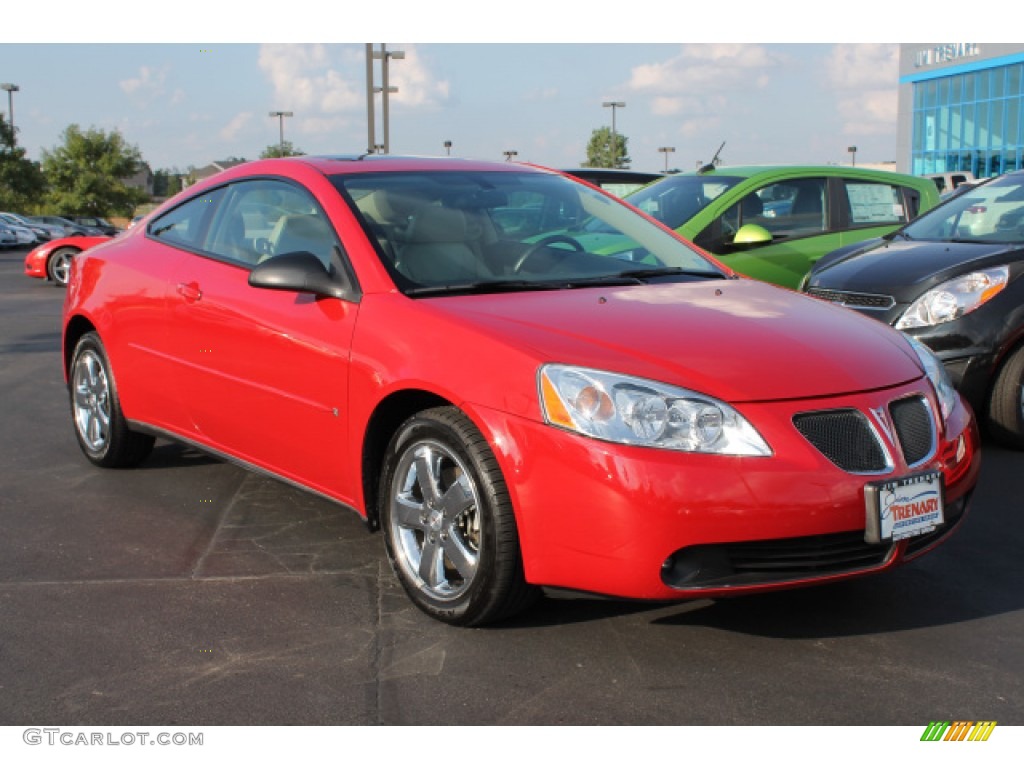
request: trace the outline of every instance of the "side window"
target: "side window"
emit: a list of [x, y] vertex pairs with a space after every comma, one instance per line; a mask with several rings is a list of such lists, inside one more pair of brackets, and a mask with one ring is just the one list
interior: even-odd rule
[[308, 192], [291, 184], [271, 179], [238, 182], [230, 186], [219, 214], [210, 229], [203, 250], [231, 261], [251, 267], [271, 257], [287, 253], [306, 251], [316, 256], [327, 269], [331, 269], [332, 251], [338, 241], [322, 210]]
[[828, 224], [828, 208], [827, 179], [821, 178], [787, 180], [769, 185], [757, 191], [763, 207], [759, 223], [771, 232], [775, 239], [813, 235], [826, 231]]
[[718, 217], [693, 239], [696, 244], [716, 253], [720, 253], [731, 245], [736, 234], [743, 225], [755, 224], [765, 228], [772, 234], [772, 242], [826, 232], [828, 223], [827, 180], [814, 178], [788, 180], [768, 185], [748, 194]]
[[850, 207], [850, 225], [854, 227], [904, 223], [908, 220], [903, 201], [902, 188], [885, 183], [856, 180], [845, 180], [844, 182]]
[[180, 205], [151, 222], [148, 228], [148, 234], [155, 239], [169, 243], [195, 249], [201, 249], [204, 232], [222, 194], [222, 189], [217, 189]]

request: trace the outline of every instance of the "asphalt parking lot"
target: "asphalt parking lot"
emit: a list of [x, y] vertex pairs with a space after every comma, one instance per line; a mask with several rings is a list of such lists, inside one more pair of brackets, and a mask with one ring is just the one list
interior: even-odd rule
[[953, 540], [927, 557], [890, 574], [826, 587], [727, 600], [653, 605], [555, 595], [513, 623], [486, 629], [456, 629], [434, 622], [412, 607], [389, 572], [380, 534], [370, 534], [352, 511], [174, 444], [162, 442], [139, 470], [99, 471], [82, 457], [73, 436], [59, 360], [62, 290], [22, 275], [23, 250], [0, 252], [0, 526], [0, 724], [135, 725], [609, 724], [696, 725], [925, 725], [934, 720], [992, 720], [1024, 726], [1024, 455], [985, 445], [982, 477], [971, 513]]

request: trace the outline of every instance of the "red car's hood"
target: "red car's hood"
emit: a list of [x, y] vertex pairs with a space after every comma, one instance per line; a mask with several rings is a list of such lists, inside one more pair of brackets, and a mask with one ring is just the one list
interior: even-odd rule
[[436, 309], [481, 328], [515, 346], [532, 350], [541, 361], [573, 364], [644, 377], [689, 388], [732, 402], [759, 401], [836, 395], [888, 387], [922, 377], [922, 370], [908, 345], [889, 327], [853, 312], [762, 283], [743, 279], [691, 283], [579, 289], [429, 299]]

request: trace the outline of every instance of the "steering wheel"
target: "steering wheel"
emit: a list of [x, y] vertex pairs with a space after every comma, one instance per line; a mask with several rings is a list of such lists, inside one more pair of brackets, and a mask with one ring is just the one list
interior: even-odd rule
[[558, 243], [566, 244], [572, 247], [575, 252], [583, 252], [585, 249], [578, 241], [566, 235], [556, 234], [544, 238], [531, 245], [519, 257], [516, 261], [513, 267], [513, 273], [518, 274], [532, 257], [543, 249], [551, 245]]

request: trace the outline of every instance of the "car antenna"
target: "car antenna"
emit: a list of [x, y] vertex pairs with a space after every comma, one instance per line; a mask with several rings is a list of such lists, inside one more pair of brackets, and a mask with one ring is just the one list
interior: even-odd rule
[[698, 174], [702, 174], [714, 171], [716, 162], [718, 162], [720, 153], [726, 142], [724, 140], [716, 152], [711, 162], [703, 166], [698, 170]]

